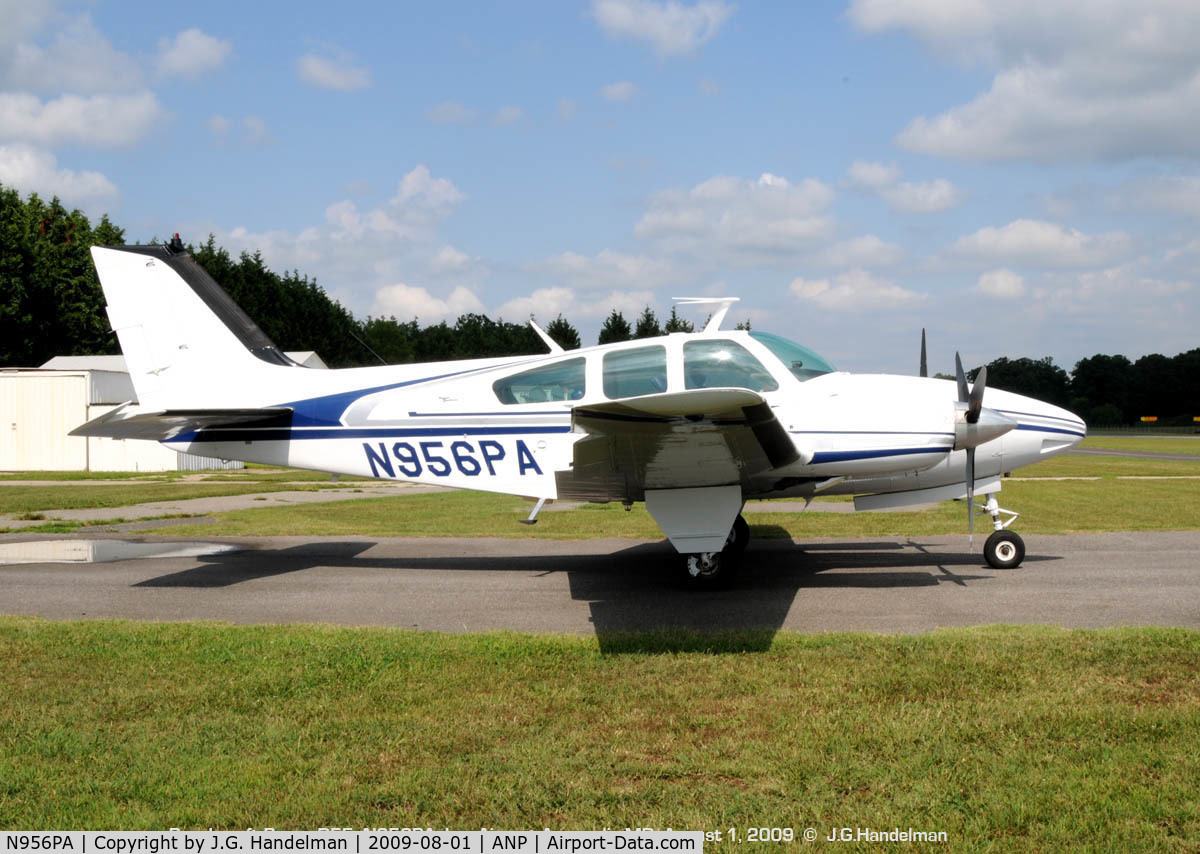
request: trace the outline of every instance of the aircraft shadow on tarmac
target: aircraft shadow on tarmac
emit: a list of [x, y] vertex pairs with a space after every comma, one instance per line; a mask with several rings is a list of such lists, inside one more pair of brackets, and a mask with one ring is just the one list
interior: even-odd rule
[[[678, 558], [667, 541], [637, 545], [616, 552], [591, 555], [550, 555], [546, 554], [433, 557], [370, 557], [363, 554], [375, 545], [371, 541], [319, 542], [277, 549], [256, 549], [203, 556], [200, 566], [138, 582], [138, 587], [197, 588], [221, 587], [320, 567], [475, 572], [518, 572], [536, 576], [563, 573], [567, 577], [572, 600], [589, 602], [593, 627], [602, 651], [608, 654], [650, 651], [763, 651], [769, 649], [800, 590], [823, 588], [912, 588], [988, 581], [1005, 572], [987, 567], [979, 553], [932, 553], [919, 541], [896, 541], [796, 544], [787, 538], [767, 539], [761, 526], [755, 526], [759, 537], [744, 554], [740, 569], [729, 587], [713, 591], [687, 591], [677, 582]], [[1026, 562], [1058, 559], [1052, 556], [1028, 555]]]

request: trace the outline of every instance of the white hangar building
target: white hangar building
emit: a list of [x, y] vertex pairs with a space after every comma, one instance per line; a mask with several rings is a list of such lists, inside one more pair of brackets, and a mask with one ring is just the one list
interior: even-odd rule
[[[95, 437], [70, 437], [69, 431], [82, 424], [136, 398], [123, 355], [104, 356], [57, 356], [38, 368], [0, 369], [0, 471], [154, 471], [241, 468], [243, 463], [178, 453], [156, 442]], [[327, 367], [315, 352], [288, 352], [289, 358], [306, 367], [323, 369]]]

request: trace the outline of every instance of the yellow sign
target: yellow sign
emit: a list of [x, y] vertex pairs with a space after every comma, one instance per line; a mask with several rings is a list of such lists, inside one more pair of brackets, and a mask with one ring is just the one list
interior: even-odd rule
[[1143, 416], [1139, 419], [1143, 422], [1156, 422], [1159, 418], [1156, 416]]

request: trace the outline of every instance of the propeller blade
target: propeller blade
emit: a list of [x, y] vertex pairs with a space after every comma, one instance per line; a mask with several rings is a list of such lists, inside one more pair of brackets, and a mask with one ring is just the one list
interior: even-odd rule
[[973, 533], [974, 505], [975, 467], [975, 449], [971, 448], [966, 451], [966, 476], [969, 531], [969, 552], [973, 553]]
[[983, 397], [986, 387], [987, 371], [986, 367], [982, 367], [979, 372], [970, 392], [966, 417], [967, 422], [973, 424], [978, 422], [982, 405]]
[[926, 342], [926, 333], [923, 327], [921, 335], [920, 363], [919, 370], [919, 377], [928, 377]]
[[969, 399], [969, 389], [959, 353], [957, 351], [955, 355], [956, 376], [958, 391], [958, 400], [963, 403], [967, 403]]

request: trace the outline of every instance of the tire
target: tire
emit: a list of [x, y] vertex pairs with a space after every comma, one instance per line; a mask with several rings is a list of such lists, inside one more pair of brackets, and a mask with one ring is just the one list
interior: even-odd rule
[[727, 555], [739, 555], [745, 551], [750, 541], [750, 528], [742, 515], [738, 515], [734, 522], [723, 551]]
[[1021, 537], [1014, 532], [1004, 531], [997, 531], [990, 535], [984, 546], [984, 555], [988, 564], [994, 568], [1001, 569], [1011, 569], [1020, 565], [1025, 555], [1025, 546]]
[[685, 588], [695, 590], [706, 590], [719, 589], [728, 585], [736, 569], [736, 561], [729, 555], [719, 552], [682, 554], [680, 581]]

